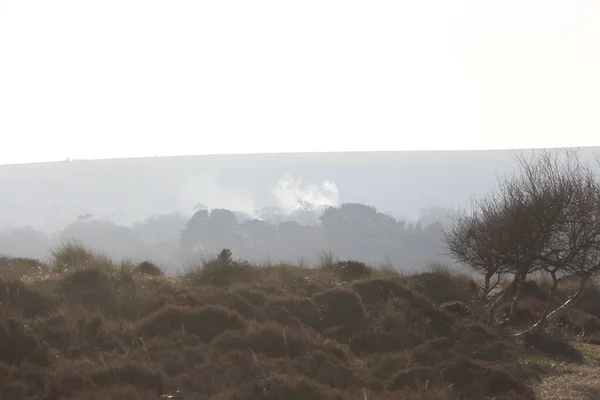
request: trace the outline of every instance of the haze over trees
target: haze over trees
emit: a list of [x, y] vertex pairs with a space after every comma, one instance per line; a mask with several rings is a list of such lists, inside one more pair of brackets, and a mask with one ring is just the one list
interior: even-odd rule
[[[538, 223], [531, 206], [523, 202], [532, 183], [527, 181], [527, 173], [550, 194], [557, 165], [534, 169], [535, 161], [529, 161], [530, 152], [524, 151], [520, 162], [508, 168], [508, 152], [467, 152], [381, 153], [374, 159], [369, 152], [362, 155], [305, 155], [178, 158], [143, 160], [114, 160], [91, 162], [52, 163], [39, 168], [34, 165], [0, 167], [2, 186], [11, 189], [0, 200], [2, 204], [0, 219], [13, 220], [11, 228], [0, 231], [0, 252], [14, 255], [43, 257], [60, 244], [74, 239], [116, 258], [150, 259], [170, 269], [179, 267], [191, 259], [214, 255], [224, 248], [232, 249], [234, 256], [254, 260], [282, 260], [313, 259], [326, 250], [342, 258], [362, 260], [374, 264], [391, 263], [401, 268], [420, 268], [428, 261], [467, 263], [487, 277], [484, 291], [492, 290], [498, 276], [513, 273], [515, 261], [498, 260], [498, 252], [488, 253], [495, 241], [510, 229], [515, 230], [511, 238], [529, 239], [522, 227], [529, 219], [537, 230]], [[414, 204], [417, 193], [430, 200], [435, 189], [445, 199], [471, 195], [479, 199], [477, 219], [466, 213], [454, 220], [448, 203], [420, 204], [420, 212], [412, 211], [413, 217], [400, 217], [407, 198]], [[456, 222], [468, 241], [475, 250], [461, 258], [451, 258], [441, 242], [442, 231]], [[269, 187], [261, 177], [276, 177], [289, 168], [300, 168], [308, 179], [303, 182], [288, 176]], [[255, 185], [278, 201], [250, 199], [242, 189]], [[341, 201], [345, 197], [360, 198], [359, 190], [387, 208], [379, 208], [366, 201]], [[237, 186], [216, 186], [216, 179], [193, 173], [200, 170], [212, 171], [224, 183], [232, 181]], [[486, 196], [494, 187], [494, 175], [513, 171], [515, 165], [517, 175], [496, 182], [496, 191]], [[316, 173], [322, 170], [344, 186], [324, 180], [322, 187], [313, 183], [325, 179]], [[487, 178], [487, 188], [466, 185], [479, 179], [473, 171]], [[567, 173], [580, 173], [575, 167], [591, 158], [579, 155]], [[42, 209], [47, 217], [35, 228], [28, 225], [27, 220], [40, 221]], [[506, 225], [505, 210], [512, 210], [514, 225]], [[70, 220], [58, 223], [65, 208], [70, 208]], [[39, 177], [35, 186], [27, 183], [34, 175]], [[151, 195], [145, 194], [149, 187], [160, 190]], [[543, 270], [537, 261], [532, 271]], [[18, 182], [23, 182], [23, 189], [15, 189]], [[560, 205], [559, 194], [552, 194]], [[344, 177], [353, 177], [352, 185]], [[119, 189], [126, 182], [127, 191]], [[397, 203], [391, 208], [390, 198]]]
[[[535, 399], [538, 393], [556, 393], [556, 363], [561, 362], [562, 398], [572, 398], [579, 389], [596, 390], [597, 365], [586, 364], [587, 357], [598, 357], [580, 343], [591, 345], [600, 333], [600, 289], [594, 280], [600, 272], [600, 163], [589, 163], [575, 150], [552, 150], [517, 156], [517, 172], [499, 177], [497, 189], [474, 199], [471, 205], [454, 212], [436, 205], [423, 208], [416, 221], [403, 220], [364, 203], [352, 202], [331, 206], [300, 200], [295, 207], [266, 206], [253, 212], [211, 207], [196, 200], [192, 213], [155, 213], [128, 226], [84, 212], [52, 235], [25, 225], [0, 234], [0, 252], [22, 252], [22, 258], [0, 256], [0, 306], [7, 317], [0, 322], [0, 340], [6, 350], [0, 362], [0, 391], [14, 398], [39, 397], [39, 393], [77, 397], [137, 394], [144, 398], [241, 398], [293, 396], [330, 399], [447, 398]], [[456, 271], [439, 264], [424, 266], [445, 250], [459, 264]], [[311, 266], [304, 261], [324, 250], [338, 254], [337, 260], [325, 254]], [[164, 270], [193, 259], [197, 261], [173, 275]], [[54, 250], [47, 260], [32, 259], [41, 249]], [[412, 269], [413, 273], [380, 267], [379, 263]], [[83, 246], [68, 242], [77, 237]], [[475, 274], [483, 276], [482, 282], [472, 279]], [[117, 260], [134, 256], [142, 260]]]
[[415, 223], [398, 220], [367, 205], [356, 203], [346, 203], [336, 207], [322, 207], [302, 201], [296, 210], [287, 213], [275, 206], [263, 207], [251, 215], [222, 208], [210, 209], [200, 204], [189, 218], [179, 213], [153, 215], [128, 227], [89, 215], [81, 216], [64, 228], [51, 234], [30, 228], [11, 229], [0, 233], [0, 252], [17, 256], [46, 256], [55, 246], [75, 240], [97, 251], [105, 253], [115, 258], [150, 259], [169, 268], [177, 268], [188, 261], [215, 255], [224, 248], [230, 249], [236, 257], [257, 261], [274, 260], [296, 261], [300, 259], [313, 260], [326, 251], [343, 258], [360, 260], [376, 264], [391, 263], [401, 268], [411, 269], [431, 261], [451, 261], [441, 254], [440, 239], [442, 224], [439, 216], [428, 211], [424, 212], [425, 220]]
[[163, 215], [181, 212], [191, 215], [200, 201], [209, 209], [221, 208], [252, 214], [261, 209], [277, 219], [277, 213], [302, 213], [297, 202], [298, 198], [315, 205], [338, 206], [343, 203], [357, 203], [370, 205], [383, 212], [390, 212], [399, 219], [417, 220], [421, 209], [435, 203], [446, 208], [465, 204], [472, 194], [483, 195], [494, 186], [494, 174], [513, 170], [514, 164], [511, 153], [506, 151], [478, 151], [474, 152], [386, 152], [275, 154], [168, 157], [89, 161], [78, 161], [0, 166], [0, 228], [29, 225], [50, 232], [61, 229], [79, 216], [91, 214], [97, 219], [107, 219], [119, 225], [131, 226], [153, 214]]

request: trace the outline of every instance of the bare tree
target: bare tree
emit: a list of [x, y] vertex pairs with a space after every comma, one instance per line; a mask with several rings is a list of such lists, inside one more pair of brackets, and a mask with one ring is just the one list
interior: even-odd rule
[[[502, 275], [511, 272], [507, 266], [502, 264], [502, 259], [493, 243], [502, 232], [498, 232], [498, 224], [494, 224], [494, 221], [486, 220], [476, 211], [469, 214], [464, 210], [460, 210], [454, 214], [454, 227], [449, 231], [445, 231], [442, 240], [451, 255], [457, 261], [468, 266], [473, 270], [483, 275], [484, 279], [484, 284], [481, 295], [482, 299], [486, 299], [492, 290], [496, 288]], [[492, 284], [493, 276], [497, 276], [496, 282]]]
[[[457, 218], [453, 230], [445, 236], [445, 243], [450, 252], [456, 259], [485, 274], [488, 283], [483, 289], [489, 288], [489, 279], [499, 272], [513, 274], [512, 282], [503, 290], [490, 309], [490, 323], [493, 318], [494, 309], [509, 293], [513, 294], [507, 322], [513, 319], [526, 277], [532, 272], [543, 268], [554, 276], [577, 258], [568, 246], [575, 237], [567, 227], [574, 231], [576, 224], [568, 225], [577, 216], [582, 221], [582, 215], [591, 208], [595, 181], [589, 171], [582, 167], [576, 152], [571, 150], [550, 151], [546, 150], [527, 158], [522, 155], [516, 155], [519, 169], [515, 175], [499, 179], [499, 189], [474, 202], [470, 213], [464, 212]], [[578, 239], [576, 249], [582, 247], [586, 240]]]
[[561, 267], [565, 275], [576, 276], [580, 279], [578, 288], [564, 303], [548, 314], [544, 313], [538, 324], [544, 324], [546, 316], [548, 319], [560, 315], [559, 312], [563, 311], [579, 297], [588, 284], [590, 280], [600, 273], [600, 186], [595, 181], [596, 185], [590, 186], [588, 195], [583, 198], [574, 211], [580, 213], [575, 215], [576, 219], [570, 223], [572, 231], [567, 233], [573, 234], [568, 243], [568, 251], [571, 253]]
[[558, 309], [550, 313], [550, 304], [560, 283], [562, 277], [576, 275], [581, 278], [581, 285], [579, 290], [559, 309], [573, 301], [581, 292], [589, 280], [600, 268], [600, 252], [596, 249], [600, 248], [600, 185], [596, 171], [581, 162], [578, 151], [563, 151], [564, 157], [562, 161], [547, 152], [541, 160], [541, 176], [545, 192], [553, 192], [561, 202], [559, 207], [554, 229], [539, 258], [540, 268], [551, 276], [552, 282], [545, 309], [537, 323], [523, 333], [536, 329], [542, 329], [549, 315], [554, 315]]

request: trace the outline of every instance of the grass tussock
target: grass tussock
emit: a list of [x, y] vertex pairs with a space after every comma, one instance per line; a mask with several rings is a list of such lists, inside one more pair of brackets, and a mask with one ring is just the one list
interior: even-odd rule
[[[474, 313], [471, 301], [478, 288], [473, 280], [442, 268], [411, 275], [375, 268], [356, 261], [340, 261], [325, 256], [319, 266], [281, 264], [253, 265], [233, 258], [228, 250], [179, 276], [166, 276], [158, 266], [148, 262], [137, 264], [116, 262], [73, 243], [55, 250], [53, 266], [22, 259], [0, 259], [0, 271], [5, 271], [0, 285], [0, 395], [4, 398], [41, 399], [157, 399], [171, 395], [173, 399], [361, 399], [374, 400], [394, 398], [443, 400], [452, 399], [533, 399], [529, 379], [536, 374], [519, 362], [523, 355], [533, 352], [564, 360], [579, 361], [576, 351], [563, 336], [526, 336], [524, 345], [512, 337], [509, 330], [486, 326]], [[559, 321], [564, 331], [587, 335], [600, 331], [593, 287], [579, 300], [578, 307]], [[519, 305], [519, 321], [526, 324], [540, 314], [544, 284], [528, 284], [527, 294]]]
[[101, 253], [95, 252], [89, 249], [79, 242], [72, 241], [63, 244], [53, 250], [52, 253], [54, 265], [54, 269], [58, 272], [65, 272], [83, 268], [82, 269], [96, 267], [94, 268], [104, 269], [108, 271], [112, 271], [116, 269], [115, 265], [112, 259]]

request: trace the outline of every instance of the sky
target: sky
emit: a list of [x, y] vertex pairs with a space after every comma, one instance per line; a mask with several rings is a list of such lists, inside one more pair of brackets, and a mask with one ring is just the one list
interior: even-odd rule
[[475, 0], [386, 1], [322, 0], [241, 0], [199, 1], [105, 0], [96, 2], [71, 0], [0, 0], [0, 164], [62, 160], [202, 154], [326, 151], [525, 148], [600, 145], [600, 5], [599, 1], [513, 0], [498, 2]]

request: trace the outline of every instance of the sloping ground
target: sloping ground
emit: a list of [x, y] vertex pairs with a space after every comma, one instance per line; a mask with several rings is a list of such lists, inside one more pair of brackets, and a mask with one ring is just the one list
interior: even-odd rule
[[576, 348], [582, 352], [584, 356], [584, 364], [549, 362], [551, 373], [540, 381], [535, 383], [533, 387], [536, 394], [539, 399], [550, 400], [593, 400], [600, 399], [600, 346], [594, 344], [582, 343], [577, 343]]
[[0, 266], [0, 274], [6, 275], [0, 286], [0, 399], [151, 399], [164, 398], [221, 400], [278, 399], [535, 399], [532, 382], [541, 396], [551, 389], [553, 375], [537, 384], [537, 378], [549, 372], [533, 359], [551, 360], [515, 341], [509, 333], [487, 327], [478, 321], [468, 304], [477, 287], [471, 279], [439, 270], [406, 277], [390, 271], [376, 271], [360, 263], [341, 263], [309, 268], [281, 265], [257, 267], [223, 257], [178, 277], [165, 277], [151, 266], [114, 265], [106, 259], [77, 249], [74, 264], [59, 270], [27, 260], [13, 260]]

